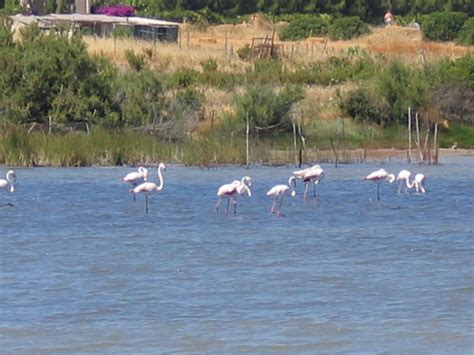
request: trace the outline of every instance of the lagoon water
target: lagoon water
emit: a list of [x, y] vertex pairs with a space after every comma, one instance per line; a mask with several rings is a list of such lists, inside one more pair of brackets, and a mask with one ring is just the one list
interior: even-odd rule
[[[318, 199], [303, 203], [300, 184], [295, 199], [285, 199], [282, 210], [286, 217], [279, 218], [269, 212], [272, 202], [264, 193], [273, 185], [286, 182], [293, 167], [228, 167], [209, 169], [167, 166], [164, 191], [150, 197], [150, 212], [145, 215], [143, 195], [134, 202], [119, 179], [133, 168], [47, 168], [17, 169], [17, 193], [0, 192], [1, 203], [12, 202], [15, 207], [0, 207], [0, 352], [41, 353], [91, 352], [106, 353], [334, 353], [471, 353], [474, 348], [474, 247], [473, 241], [474, 157], [453, 157], [442, 161], [440, 167], [408, 165], [400, 161], [339, 166], [323, 165], [328, 175], [318, 187]], [[426, 174], [426, 194], [396, 194], [396, 184], [382, 186], [380, 206], [375, 200], [377, 186], [360, 178], [382, 166], [393, 173], [405, 168]], [[216, 215], [214, 210], [217, 187], [245, 175], [251, 175], [254, 183], [252, 197], [240, 199], [236, 216]]]

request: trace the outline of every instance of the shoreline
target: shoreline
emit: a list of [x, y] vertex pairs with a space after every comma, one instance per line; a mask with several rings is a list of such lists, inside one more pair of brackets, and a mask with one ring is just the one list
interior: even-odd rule
[[[365, 159], [364, 158], [364, 149], [363, 148], [342, 150], [338, 151], [338, 164], [355, 164], [394, 160], [407, 160], [407, 151], [405, 150], [390, 148], [375, 148], [367, 149]], [[250, 165], [259, 165], [272, 166], [291, 165], [295, 164], [295, 156], [294, 151], [284, 150], [271, 150], [269, 154], [272, 158], [266, 161], [255, 159], [250, 161]], [[336, 162], [334, 151], [329, 149], [318, 150], [308, 149], [303, 153], [302, 165], [311, 164], [316, 162], [320, 163], [335, 164]], [[15, 168], [35, 168], [54, 167], [58, 168], [65, 167], [69, 168], [74, 167], [133, 167], [141, 165], [154, 165], [146, 162], [141, 163], [117, 165], [103, 164], [94, 164], [82, 166], [70, 166], [39, 165], [29, 166], [0, 164], [0, 168], [4, 168], [8, 167]], [[474, 157], [474, 149], [456, 148], [458, 149], [444, 148], [439, 148], [438, 153], [438, 161], [448, 157]], [[223, 167], [232, 165], [241, 166], [245, 166], [245, 163], [219, 163], [201, 164], [197, 163], [191, 165], [176, 161], [164, 161], [168, 164], [187, 166], [191, 167], [212, 168]], [[420, 160], [417, 151], [412, 151], [411, 158], [411, 164], [430, 164]], [[437, 165], [432, 162], [431, 165]]]

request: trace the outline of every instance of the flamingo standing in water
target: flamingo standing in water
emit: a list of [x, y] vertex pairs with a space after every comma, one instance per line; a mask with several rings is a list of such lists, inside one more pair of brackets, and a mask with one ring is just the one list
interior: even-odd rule
[[316, 165], [302, 170], [294, 171], [293, 175], [301, 179], [305, 185], [304, 194], [304, 200], [306, 201], [309, 184], [313, 183], [313, 197], [316, 197], [316, 185], [318, 185], [325, 176], [325, 172], [320, 165]]
[[156, 183], [150, 182], [144, 182], [139, 185], [134, 187], [132, 190], [132, 192], [134, 195], [142, 193], [145, 194], [146, 198], [145, 210], [147, 214], [148, 212], [148, 196], [149, 194], [154, 192], [158, 192], [162, 190], [164, 185], [164, 181], [162, 173], [162, 171], [166, 171], [166, 167], [164, 163], [160, 163], [157, 170], [159, 181], [159, 185], [154, 184]]
[[[267, 192], [267, 196], [273, 197], [274, 201], [271, 209], [271, 213], [276, 213], [279, 217], [284, 215], [280, 212], [283, 201], [283, 198], [291, 189], [290, 196], [293, 197], [296, 195], [295, 186], [296, 188], [296, 178], [292, 175], [288, 180], [288, 185], [282, 184], [277, 185], [273, 187]], [[279, 200], [278, 209], [276, 207]]]
[[[148, 169], [145, 168], [141, 166], [139, 168], [138, 166], [138, 171], [128, 173], [128, 174], [121, 179], [122, 184], [123, 183], [128, 183], [132, 185], [131, 189], [128, 191], [130, 192], [134, 191], [133, 190], [139, 183], [146, 182], [148, 177]], [[135, 194], [133, 194], [133, 198], [135, 202], [136, 199]]]
[[406, 193], [410, 187], [410, 185], [409, 180], [411, 176], [411, 172], [407, 170], [404, 169], [399, 172], [396, 178], [399, 182], [398, 191], [399, 195], [401, 192], [402, 187], [404, 184], [404, 192]]
[[425, 175], [421, 173], [419, 173], [415, 175], [414, 179], [409, 187], [410, 189], [414, 186], [417, 192], [425, 193], [426, 191], [426, 189], [424, 187]]
[[16, 181], [16, 174], [14, 170], [9, 170], [6, 174], [6, 178], [4, 179], [0, 179], [0, 189], [4, 189], [10, 186], [10, 192], [15, 192], [15, 187], [14, 185]]
[[230, 202], [232, 201], [234, 208], [234, 216], [236, 213], [237, 202], [236, 197], [238, 195], [244, 195], [251, 196], [251, 192], [250, 187], [252, 183], [250, 176], [245, 176], [240, 180], [235, 180], [231, 183], [220, 186], [217, 192], [218, 200], [216, 204], [216, 213], [218, 214], [220, 204], [221, 204], [223, 199], [227, 197], [227, 202], [226, 215], [228, 215]]
[[[14, 170], [9, 170], [6, 174], [6, 178], [4, 179], [0, 179], [0, 190], [5, 189], [9, 186], [10, 186], [10, 192], [15, 192], [15, 188], [14, 184], [16, 181], [16, 174]], [[0, 207], [11, 206], [15, 206], [11, 203], [8, 203], [0, 205]]]
[[396, 180], [395, 179], [395, 175], [393, 174], [389, 174], [384, 168], [378, 170], [371, 173], [362, 179], [365, 180], [371, 181], [377, 184], [377, 200], [380, 201], [380, 185], [383, 181], [387, 180], [391, 183]]

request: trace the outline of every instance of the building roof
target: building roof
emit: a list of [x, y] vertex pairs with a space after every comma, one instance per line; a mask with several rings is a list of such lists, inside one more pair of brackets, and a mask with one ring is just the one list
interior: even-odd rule
[[10, 17], [14, 22], [18, 22], [27, 25], [37, 22], [39, 27], [46, 28], [54, 25], [60, 23], [68, 22], [82, 24], [86, 24], [105, 23], [122, 25], [127, 26], [141, 25], [155, 27], [178, 27], [180, 23], [161, 20], [139, 17], [120, 17], [97, 14], [49, 14], [51, 15], [39, 16], [35, 16], [31, 15], [27, 16], [21, 15], [12, 16]]

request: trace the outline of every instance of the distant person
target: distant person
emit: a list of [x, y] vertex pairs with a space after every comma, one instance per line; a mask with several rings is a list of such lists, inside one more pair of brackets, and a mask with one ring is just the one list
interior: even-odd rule
[[394, 17], [390, 10], [388, 10], [386, 14], [384, 16], [384, 21], [387, 27], [394, 23]]

